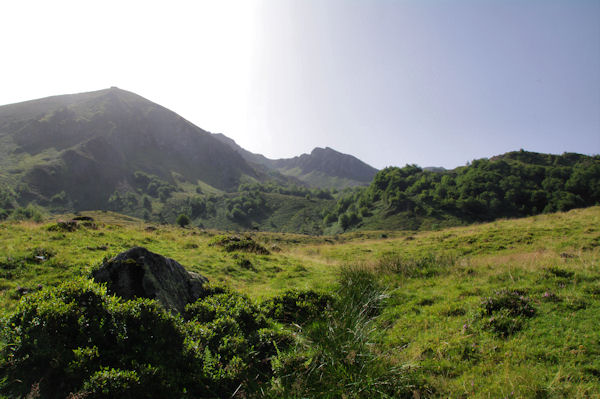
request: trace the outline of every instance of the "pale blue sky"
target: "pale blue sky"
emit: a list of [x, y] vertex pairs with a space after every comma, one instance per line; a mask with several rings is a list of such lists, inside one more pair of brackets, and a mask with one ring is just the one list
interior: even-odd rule
[[321, 145], [354, 155], [378, 168], [409, 163], [455, 167], [474, 159], [520, 149], [556, 153], [567, 151], [600, 154], [600, 1], [485, 1], [376, 1], [307, 0], [221, 1], [112, 2], [93, 3], [73, 1], [41, 2], [4, 2], [0, 11], [7, 19], [0, 29], [6, 43], [0, 78], [0, 105], [50, 95], [100, 89], [114, 85], [137, 93], [176, 112], [206, 130], [225, 133], [247, 149], [273, 158], [294, 156]]

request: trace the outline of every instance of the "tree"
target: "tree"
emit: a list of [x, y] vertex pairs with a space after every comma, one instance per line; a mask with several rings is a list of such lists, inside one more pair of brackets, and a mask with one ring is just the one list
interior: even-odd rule
[[350, 227], [350, 219], [347, 213], [344, 213], [340, 215], [338, 221], [340, 225], [344, 231], [349, 227]]
[[190, 220], [188, 216], [184, 214], [181, 214], [177, 217], [176, 222], [182, 228], [190, 224]]

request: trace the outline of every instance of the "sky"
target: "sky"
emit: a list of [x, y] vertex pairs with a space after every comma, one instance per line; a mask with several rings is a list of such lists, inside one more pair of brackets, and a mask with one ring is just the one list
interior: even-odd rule
[[273, 158], [287, 158], [311, 151], [315, 147], [329, 147], [355, 156], [377, 168], [410, 164], [452, 168], [476, 159], [519, 149], [550, 153], [577, 152], [587, 154], [600, 154], [600, 1], [596, 0], [445, 0], [319, 0], [111, 1], [19, 1], [0, 2], [2, 53], [0, 60], [0, 105], [55, 95], [98, 90], [114, 86], [134, 92], [170, 109], [205, 130], [229, 136], [246, 149]]

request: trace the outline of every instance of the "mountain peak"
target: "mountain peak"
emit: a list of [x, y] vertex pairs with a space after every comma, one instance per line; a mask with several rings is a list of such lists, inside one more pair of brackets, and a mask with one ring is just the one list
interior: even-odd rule
[[[42, 203], [63, 190], [74, 204], [84, 204], [92, 208], [105, 208], [112, 193], [132, 186], [135, 173], [140, 172], [157, 177], [168, 183], [174, 183], [174, 176], [194, 184], [200, 181], [218, 189], [229, 190], [236, 188], [243, 176], [256, 177], [256, 171], [237, 152], [175, 113], [134, 93], [114, 87], [91, 92], [50, 97], [0, 107], [0, 138], [4, 145], [0, 147], [0, 159], [33, 166], [25, 168], [13, 168], [16, 174], [12, 179], [25, 181], [30, 190], [31, 199]], [[38, 159], [44, 159], [43, 163], [33, 161]]]
[[[346, 186], [368, 184], [373, 178], [378, 170], [351, 155], [342, 153], [330, 147], [317, 147], [312, 150], [310, 154], [306, 154], [290, 159], [281, 159], [274, 161], [278, 169], [283, 169], [282, 173], [286, 174], [284, 170], [293, 171], [299, 178], [313, 184], [322, 184], [322, 176], [327, 176], [337, 179], [341, 179], [345, 181], [344, 183], [335, 183], [341, 187]], [[315, 179], [316, 174], [319, 178]], [[304, 180], [301, 176], [305, 176]]]

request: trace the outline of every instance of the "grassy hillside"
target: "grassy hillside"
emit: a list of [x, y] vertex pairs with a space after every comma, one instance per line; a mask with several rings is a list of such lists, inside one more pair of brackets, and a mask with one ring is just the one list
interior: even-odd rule
[[[12, 311], [22, 296], [27, 297], [41, 285], [50, 286], [88, 274], [93, 266], [112, 254], [139, 245], [177, 260], [189, 269], [205, 275], [213, 282], [221, 282], [249, 295], [256, 300], [263, 300], [280, 294], [291, 287], [336, 291], [342, 265], [356, 265], [377, 277], [386, 294], [380, 314], [373, 322], [371, 355], [417, 374], [423, 378], [417, 389], [421, 397], [487, 397], [576, 398], [600, 397], [600, 334], [597, 328], [600, 298], [600, 206], [571, 211], [426, 232], [357, 232], [328, 237], [273, 233], [252, 233], [247, 236], [269, 251], [268, 255], [237, 251], [227, 252], [223, 246], [216, 245], [223, 233], [195, 228], [184, 229], [168, 226], [153, 226], [137, 219], [107, 212], [83, 213], [94, 218], [94, 222], [82, 222], [72, 231], [60, 227], [54, 219], [42, 223], [22, 222], [3, 222], [0, 226], [0, 300], [4, 314]], [[309, 387], [297, 386], [297, 392], [310, 392]]]

